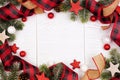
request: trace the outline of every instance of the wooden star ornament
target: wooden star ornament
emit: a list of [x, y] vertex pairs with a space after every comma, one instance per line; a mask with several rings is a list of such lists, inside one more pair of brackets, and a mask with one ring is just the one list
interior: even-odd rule
[[5, 30], [1, 33], [0, 34], [0, 42], [1, 40], [3, 44], [7, 38], [8, 39], [10, 37], [5, 34]]
[[80, 61], [74, 60], [73, 63], [69, 64], [74, 67], [73, 68], [73, 69], [80, 68]]
[[75, 3], [71, 0], [71, 7], [70, 11], [73, 12], [77, 15], [78, 15], [79, 11], [83, 9], [84, 8], [80, 6], [80, 1], [79, 0]]
[[41, 74], [43, 75], [36, 75], [38, 80], [49, 80], [49, 78], [46, 78], [44, 73]]
[[113, 77], [116, 72], [120, 73], [119, 69], [118, 71], [119, 64], [114, 65], [111, 61], [110, 63], [110, 67], [106, 70], [109, 70], [111, 72], [112, 76]]

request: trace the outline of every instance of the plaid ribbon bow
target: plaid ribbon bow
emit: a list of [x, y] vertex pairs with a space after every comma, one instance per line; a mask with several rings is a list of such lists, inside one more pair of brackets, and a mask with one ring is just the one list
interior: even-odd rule
[[[23, 6], [22, 5], [19, 11], [16, 7], [16, 6], [10, 3], [9, 4], [5, 6], [0, 8], [0, 19], [7, 20], [17, 19], [20, 18], [30, 16], [34, 14], [34, 9], [31, 10], [26, 8]], [[62, 0], [30, 0], [39, 7], [46, 10], [50, 10], [60, 4], [60, 2], [64, 1]]]
[[20, 69], [24, 71], [23, 72], [28, 74], [29, 75], [29, 79], [32, 80], [37, 80], [36, 76], [35, 75], [39, 73], [39, 72], [38, 68], [25, 61], [17, 56], [13, 56], [12, 53], [11, 47], [9, 46], [7, 41], [2, 45], [0, 47], [0, 57], [5, 69], [8, 70], [10, 69], [11, 65], [15, 62], [19, 62], [20, 64]]
[[111, 34], [111, 38], [119, 47], [120, 45], [120, 27], [119, 29], [120, 25], [120, 17], [117, 11], [115, 11], [112, 13], [113, 17], [112, 22], [111, 20], [111, 16], [106, 16], [106, 18], [103, 14], [103, 6], [99, 4], [94, 0], [86, 0], [86, 8], [96, 16], [97, 16], [99, 20], [103, 23], [114, 23], [113, 28]]

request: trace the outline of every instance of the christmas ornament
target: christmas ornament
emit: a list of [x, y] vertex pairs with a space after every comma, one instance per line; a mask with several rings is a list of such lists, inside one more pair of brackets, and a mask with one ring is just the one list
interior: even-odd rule
[[49, 80], [49, 78], [46, 78], [44, 73], [41, 74], [43, 75], [36, 75], [38, 80]]
[[109, 36], [103, 36], [102, 38], [102, 42], [105, 43], [111, 43], [111, 40]]
[[11, 47], [13, 53], [16, 53], [19, 48], [19, 47], [16, 46], [16, 44], [13, 44]]
[[82, 64], [80, 68], [83, 72], [86, 72], [88, 70], [88, 66], [86, 64]]
[[1, 33], [0, 34], [0, 42], [1, 40], [3, 44], [7, 38], [8, 39], [10, 37], [5, 34], [5, 30]]
[[109, 50], [111, 48], [109, 44], [105, 44], [104, 46], [104, 50]]
[[20, 54], [21, 57], [25, 57], [26, 56], [26, 52], [25, 51], [21, 51]]
[[7, 33], [13, 34], [17, 31], [16, 30], [14, 26], [10, 26], [11, 27], [8, 27], [7, 31], [9, 32]]
[[100, 77], [100, 75], [104, 69], [105, 65], [105, 60], [102, 54], [100, 54], [98, 55], [93, 57], [93, 60], [97, 68], [97, 70], [93, 69], [88, 69], [85, 73], [83, 77], [82, 76], [81, 80], [94, 80]]
[[116, 72], [120, 73], [119, 68], [118, 70], [119, 64], [114, 65], [111, 61], [110, 63], [110, 66], [107, 70], [111, 72], [112, 78]]
[[71, 0], [71, 7], [70, 11], [73, 12], [77, 15], [78, 15], [79, 11], [83, 9], [80, 5], [80, 1], [79, 0], [75, 3]]
[[48, 18], [50, 19], [54, 18], [54, 14], [51, 12], [49, 13], [48, 14]]
[[90, 17], [90, 20], [94, 22], [95, 21], [97, 20], [96, 15], [95, 17], [94, 15]]
[[25, 18], [24, 16], [22, 19], [23, 22], [26, 22], [27, 20], [26, 16]]
[[80, 68], [80, 61], [73, 60], [75, 61], [69, 65], [73, 66], [73, 69]]

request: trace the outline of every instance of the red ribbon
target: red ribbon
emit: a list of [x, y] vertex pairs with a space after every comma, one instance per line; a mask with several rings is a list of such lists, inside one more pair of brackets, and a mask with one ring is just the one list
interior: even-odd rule
[[7, 41], [2, 45], [0, 47], [0, 57], [5, 69], [8, 70], [10, 70], [11, 65], [15, 62], [19, 62], [20, 64], [20, 69], [24, 71], [23, 72], [28, 74], [29, 75], [29, 79], [32, 80], [37, 80], [36, 75], [37, 74], [39, 73], [39, 69], [31, 64], [29, 63], [17, 56], [12, 55], [12, 51], [10, 46], [9, 46]]
[[[23, 5], [19, 11], [16, 7], [16, 6], [10, 3], [9, 4], [5, 6], [0, 8], [0, 19], [7, 20], [17, 19], [20, 18], [30, 16], [34, 14], [34, 9], [30, 10], [26, 8], [25, 8]], [[63, 0], [30, 0], [37, 5], [39, 7], [45, 10], [51, 10], [52, 9], [61, 3]]]
[[97, 17], [98, 17], [99, 20], [103, 23], [114, 23], [113, 28], [111, 34], [111, 38], [119, 47], [120, 45], [120, 27], [119, 29], [120, 25], [120, 19], [119, 15], [117, 11], [115, 11], [112, 13], [113, 17], [112, 22], [111, 19], [111, 15], [109, 16], [104, 16], [103, 14], [103, 10], [104, 6], [102, 5], [101, 5], [94, 0], [86, 0], [86, 8], [91, 12]]

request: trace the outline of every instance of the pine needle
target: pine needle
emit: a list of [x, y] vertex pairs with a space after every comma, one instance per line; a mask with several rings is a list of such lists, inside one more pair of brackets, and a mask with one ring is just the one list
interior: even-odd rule
[[7, 80], [7, 75], [4, 69], [4, 67], [2, 63], [0, 63], [0, 78], [3, 80]]
[[58, 64], [54, 67], [53, 72], [54, 75], [53, 80], [60, 80], [63, 69], [63, 65], [60, 63]]

